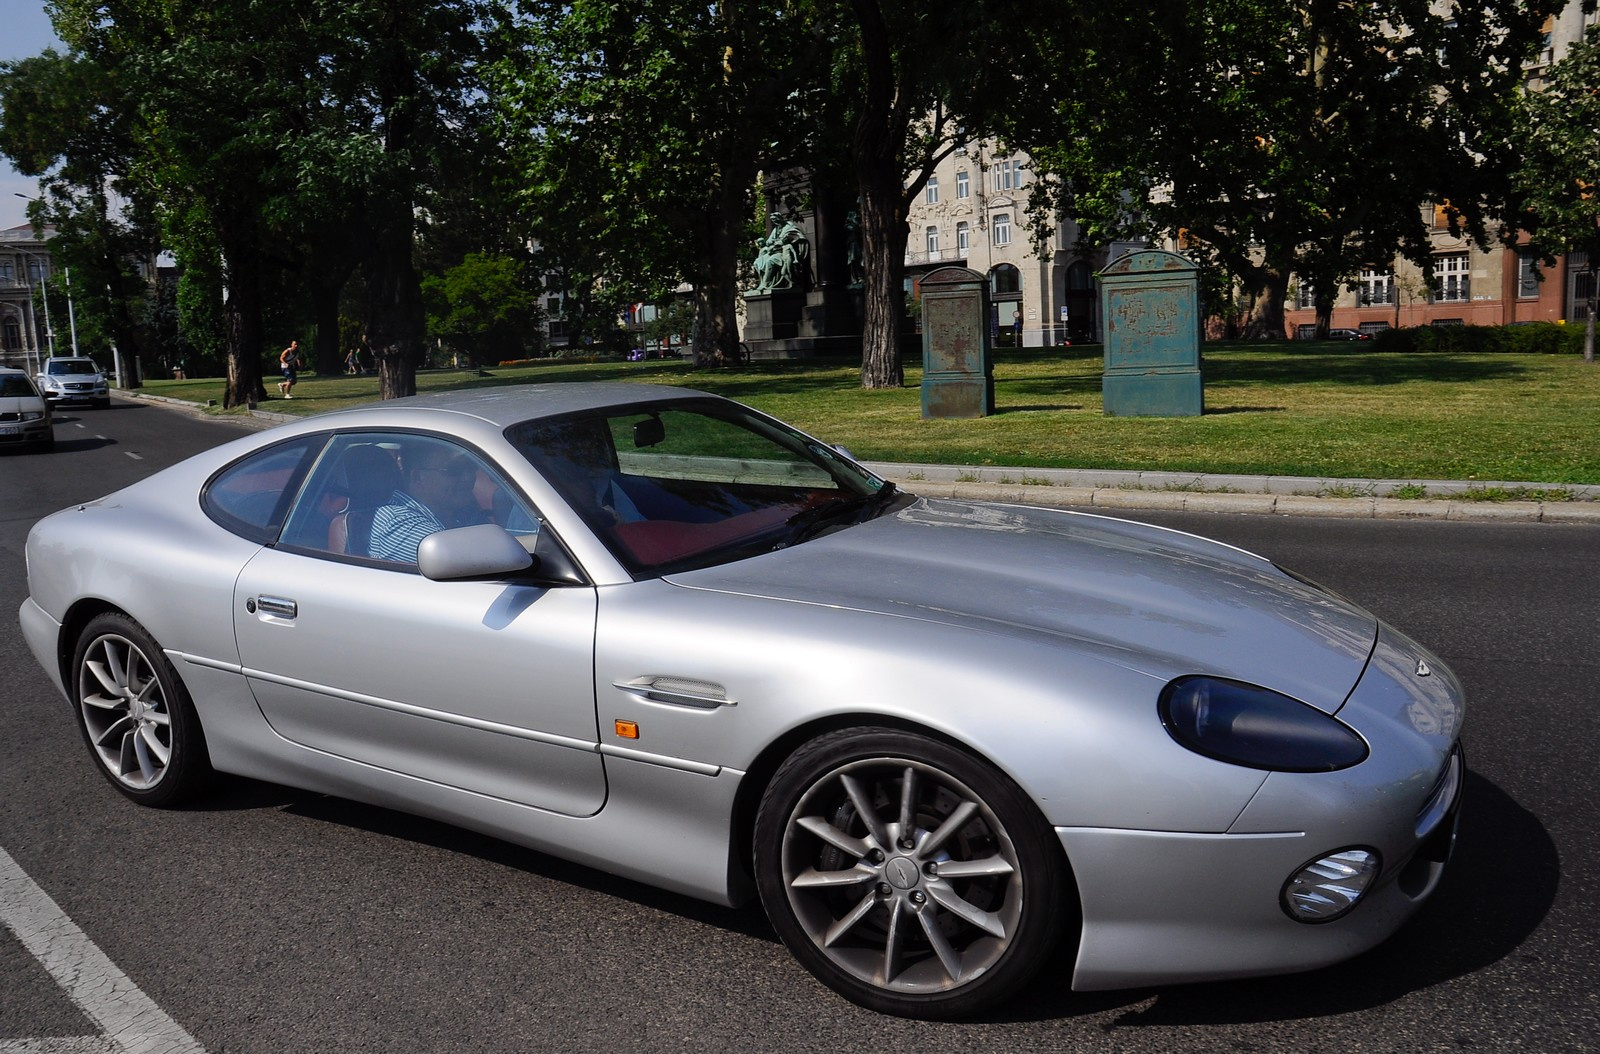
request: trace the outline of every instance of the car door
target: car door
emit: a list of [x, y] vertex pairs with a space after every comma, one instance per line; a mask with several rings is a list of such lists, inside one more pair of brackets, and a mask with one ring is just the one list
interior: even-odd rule
[[372, 559], [360, 551], [337, 551], [360, 536], [362, 485], [371, 491], [375, 455], [393, 459], [397, 480], [405, 481], [406, 465], [445, 452], [471, 468], [471, 505], [477, 514], [529, 535], [537, 529], [537, 515], [485, 458], [450, 440], [399, 433], [345, 433], [333, 438], [302, 489], [276, 546], [264, 549], [247, 564], [235, 585], [234, 620], [242, 665], [265, 717], [283, 738], [320, 752], [449, 787], [575, 816], [593, 815], [605, 801], [605, 779], [597, 744], [593, 675], [596, 591], [583, 585], [553, 587], [526, 581], [431, 581], [417, 573], [414, 561]]

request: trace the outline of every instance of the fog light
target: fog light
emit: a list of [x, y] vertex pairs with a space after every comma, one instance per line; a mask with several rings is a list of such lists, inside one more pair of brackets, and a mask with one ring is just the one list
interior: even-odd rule
[[1291, 918], [1306, 923], [1328, 922], [1341, 917], [1353, 909], [1365, 893], [1380, 869], [1380, 859], [1377, 851], [1361, 848], [1351, 848], [1327, 855], [1309, 863], [1289, 878], [1283, 890], [1282, 905]]

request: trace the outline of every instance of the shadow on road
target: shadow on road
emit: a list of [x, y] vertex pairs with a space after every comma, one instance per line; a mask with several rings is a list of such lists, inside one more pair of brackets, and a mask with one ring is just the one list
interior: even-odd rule
[[[1067, 945], [1038, 979], [1016, 999], [979, 1020], [994, 1023], [1068, 1019], [1126, 1009], [1105, 1028], [1255, 1023], [1328, 1017], [1385, 1005], [1411, 993], [1482, 969], [1512, 954], [1548, 913], [1559, 886], [1559, 860], [1554, 843], [1540, 821], [1488, 780], [1470, 773], [1457, 851], [1435, 896], [1394, 938], [1354, 960], [1308, 974], [1117, 992], [1071, 993], [1072, 949]], [[292, 814], [459, 853], [635, 903], [744, 936], [776, 943], [776, 937], [759, 908], [729, 909], [637, 883], [486, 836], [385, 809], [248, 780], [230, 779], [195, 811], [221, 811], [278, 808]]]

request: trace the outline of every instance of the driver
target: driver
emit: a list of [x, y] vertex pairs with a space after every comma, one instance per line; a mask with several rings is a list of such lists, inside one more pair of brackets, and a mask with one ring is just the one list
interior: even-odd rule
[[405, 459], [403, 487], [394, 491], [388, 503], [374, 510], [369, 551], [371, 557], [399, 562], [416, 563], [419, 544], [424, 538], [438, 531], [479, 521], [483, 517], [470, 515], [476, 508], [473, 491], [478, 471], [469, 457], [451, 446], [430, 444], [408, 453]]

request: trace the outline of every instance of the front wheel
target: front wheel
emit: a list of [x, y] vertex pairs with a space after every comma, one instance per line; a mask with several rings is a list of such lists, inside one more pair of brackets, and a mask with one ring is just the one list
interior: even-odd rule
[[74, 659], [74, 695], [81, 734], [101, 769], [119, 791], [138, 803], [159, 807], [174, 805], [202, 790], [212, 773], [201, 728], [186, 690], [163, 651], [140, 624], [123, 614], [107, 613], [92, 619], [80, 636]]
[[788, 948], [818, 978], [854, 1002], [877, 1011], [917, 1018], [950, 1018], [974, 1013], [1011, 995], [1036, 973], [1054, 949], [1066, 908], [1069, 878], [1063, 856], [1043, 818], [1014, 783], [965, 751], [921, 735], [881, 727], [829, 733], [803, 746], [777, 771], [760, 804], [755, 829], [755, 876], [766, 912]]

